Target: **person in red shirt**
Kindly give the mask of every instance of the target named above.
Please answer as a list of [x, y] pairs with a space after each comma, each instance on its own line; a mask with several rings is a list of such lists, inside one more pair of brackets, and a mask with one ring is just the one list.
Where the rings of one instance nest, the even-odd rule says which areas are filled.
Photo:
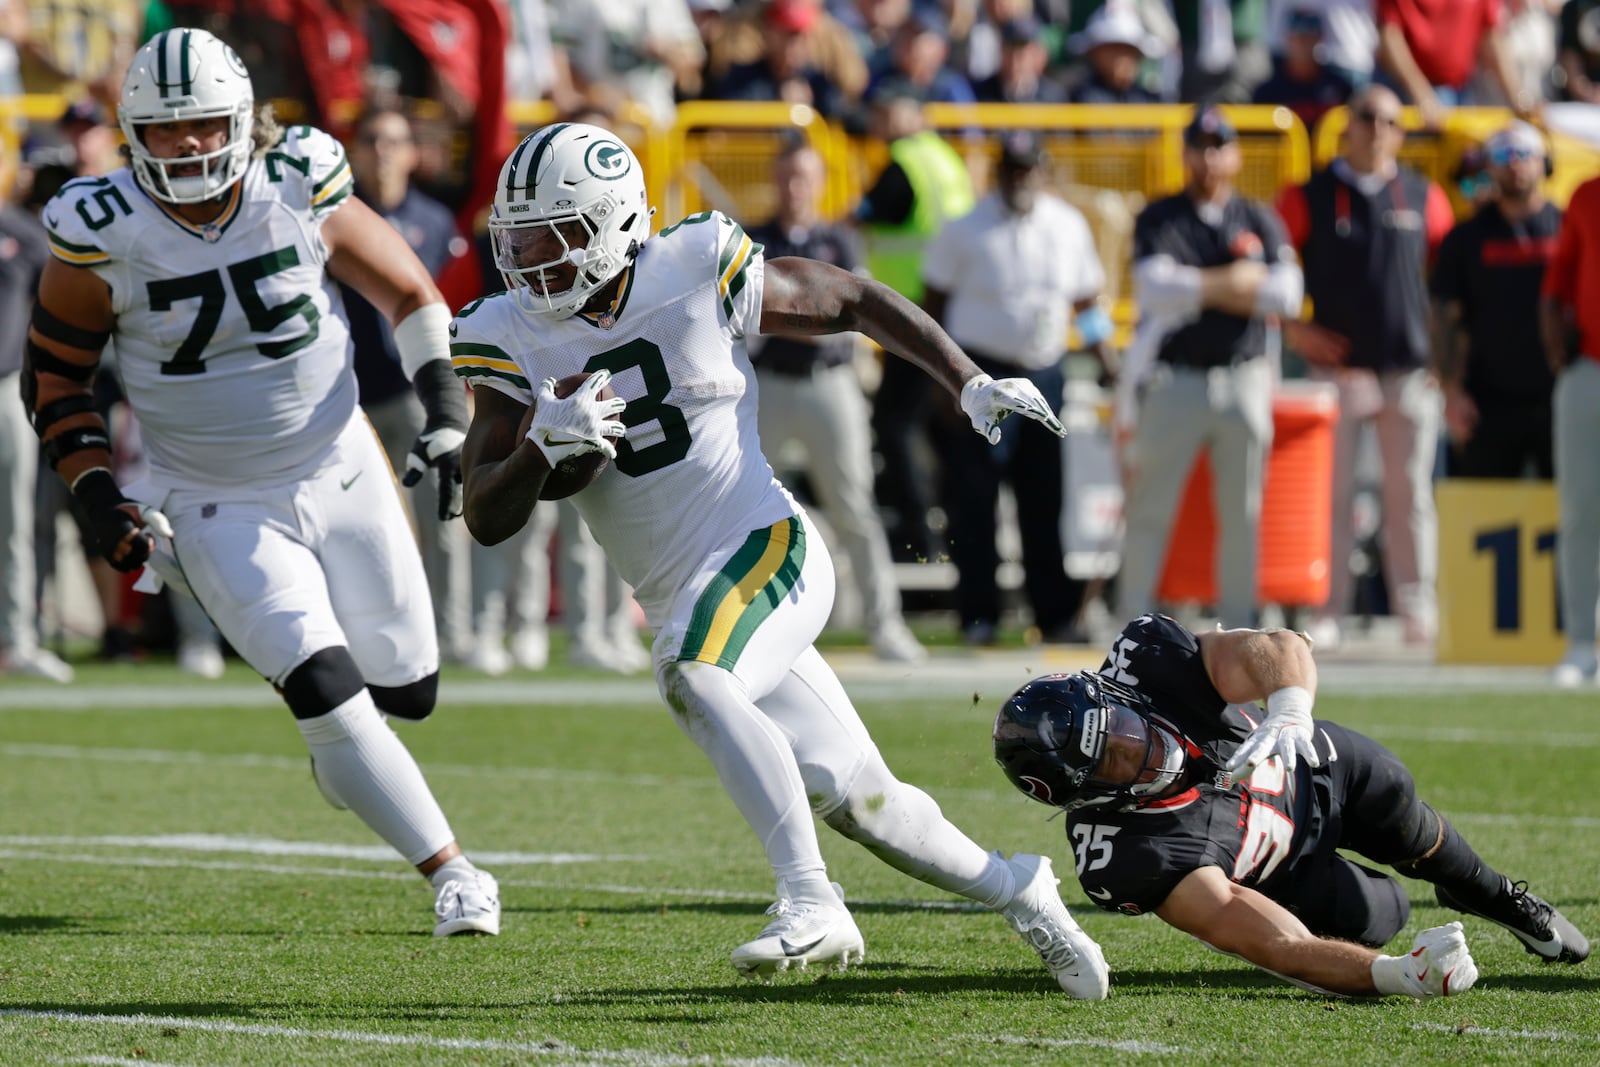
[[1538, 111], [1538, 100], [1519, 86], [1504, 37], [1502, 0], [1375, 0], [1375, 15], [1379, 30], [1378, 65], [1419, 110], [1428, 129], [1438, 128], [1448, 107], [1470, 102], [1465, 99], [1466, 86], [1482, 63], [1519, 116], [1527, 117]]
[[1440, 396], [1429, 367], [1431, 311], [1425, 276], [1436, 250], [1455, 222], [1447, 196], [1436, 183], [1396, 161], [1405, 136], [1400, 126], [1401, 102], [1391, 90], [1374, 84], [1353, 97], [1341, 155], [1303, 185], [1286, 188], [1277, 208], [1302, 259], [1307, 293], [1314, 307], [1312, 322], [1287, 324], [1286, 338], [1319, 378], [1338, 385], [1340, 414], [1335, 436], [1330, 591], [1327, 605], [1313, 626], [1319, 644], [1331, 645], [1339, 640], [1338, 620], [1352, 603], [1353, 505], [1356, 451], [1365, 422], [1375, 422], [1382, 465], [1383, 558], [1391, 608], [1402, 618], [1408, 643], [1431, 642], [1436, 629], [1437, 524], [1431, 480], [1439, 426]]
[[1556, 376], [1553, 404], [1556, 489], [1560, 503], [1557, 553], [1559, 592], [1568, 644], [1566, 655], [1554, 671], [1553, 682], [1561, 687], [1574, 687], [1597, 677], [1596, 606], [1600, 599], [1600, 466], [1594, 459], [1600, 452], [1600, 302], [1593, 297], [1600, 285], [1600, 177], [1584, 183], [1572, 195], [1558, 238], [1556, 251], [1546, 271], [1541, 306], [1541, 326], [1547, 357]]

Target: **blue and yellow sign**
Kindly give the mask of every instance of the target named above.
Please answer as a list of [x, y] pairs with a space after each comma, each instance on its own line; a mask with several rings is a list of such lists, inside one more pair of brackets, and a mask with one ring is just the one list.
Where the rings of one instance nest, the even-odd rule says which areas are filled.
[[1551, 666], [1560, 660], [1564, 647], [1556, 580], [1558, 501], [1552, 482], [1504, 480], [1446, 480], [1436, 486], [1440, 549], [1438, 585], [1439, 607], [1438, 662]]

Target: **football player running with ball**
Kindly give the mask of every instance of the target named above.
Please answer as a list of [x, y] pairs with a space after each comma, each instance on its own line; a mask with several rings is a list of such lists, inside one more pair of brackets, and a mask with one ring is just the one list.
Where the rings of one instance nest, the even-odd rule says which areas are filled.
[[[29, 338], [24, 386], [44, 455], [70, 487], [108, 561], [125, 573], [149, 562], [162, 577], [191, 591], [233, 647], [283, 695], [310, 750], [314, 777], [328, 800], [351, 811], [427, 877], [436, 890], [437, 935], [498, 932], [500, 910], [495, 879], [468, 862], [413, 758], [383, 717], [423, 720], [435, 705], [439, 656], [426, 578], [384, 454], [358, 408], [346, 321], [329, 298], [328, 274], [360, 291], [395, 324], [396, 344], [428, 416], [407, 465], [412, 483], [431, 467], [440, 478], [441, 514], [459, 513], [459, 452], [467, 421], [465, 399], [446, 358], [449, 313], [424, 267], [395, 229], [355, 198], [345, 152], [327, 133], [302, 125], [286, 132], [254, 111], [253, 86], [236, 52], [204, 30], [174, 29], [154, 36], [136, 55], [124, 81], [119, 116], [131, 156], [129, 168], [67, 183], [42, 212], [54, 258], [44, 270]], [[142, 428], [151, 476], [125, 492], [113, 481], [107, 429], [95, 410], [90, 386], [106, 342], [114, 337], [123, 388]]]
[[[739, 972], [759, 976], [825, 959], [845, 965], [863, 956], [863, 939], [820, 855], [812, 813], [898, 870], [998, 911], [1039, 952], [1062, 988], [1076, 997], [1101, 999], [1109, 987], [1102, 954], [1062, 905], [1048, 858], [986, 852], [946, 819], [933, 798], [892, 775], [838, 680], [812, 645], [833, 606], [834, 574], [824, 546], [804, 512], [775, 478], [758, 444], [756, 386], [745, 338], [756, 333], [811, 335], [857, 330], [922, 368], [959, 398], [976, 431], [996, 439], [999, 421], [1014, 411], [1063, 433], [1052, 406], [1027, 381], [983, 376], [931, 319], [888, 288], [822, 263], [790, 257], [767, 261], [738, 225], [717, 212], [696, 213], [652, 236], [643, 174], [633, 153], [605, 129], [556, 123], [527, 136], [503, 166], [489, 227], [507, 291], [467, 306], [452, 325], [454, 368], [475, 386], [475, 412], [463, 453], [467, 525], [487, 545], [506, 539], [528, 519], [549, 470], [574, 454], [601, 450], [611, 465], [573, 500], [656, 629], [653, 653], [658, 688], [680, 727], [708, 756], [727, 792], [762, 844], [778, 883], [772, 922], [731, 956]], [[557, 398], [554, 381], [580, 371], [593, 374], [571, 397]], [[529, 405], [535, 405], [526, 435], [518, 429]], [[608, 382], [619, 399], [597, 399]]]
[[[1341, 848], [1432, 884], [1441, 906], [1499, 924], [1543, 961], [1583, 962], [1589, 942], [1558, 910], [1485, 863], [1446, 818], [1417, 797], [1413, 776], [1401, 761], [1371, 738], [1311, 715], [1317, 678], [1309, 642], [1298, 632], [1236, 629], [1195, 635], [1165, 615], [1144, 615], [1125, 627], [1099, 671], [1044, 676], [1023, 686], [1000, 708], [993, 734], [996, 759], [1019, 791], [1064, 811], [1081, 886], [1102, 908], [1129, 914], [1153, 913], [1208, 945], [1313, 991], [1352, 996], [1407, 995], [1418, 999], [1459, 994], [1472, 986], [1478, 974], [1459, 921], [1418, 932], [1409, 951], [1394, 957], [1379, 952], [1409, 921], [1409, 900], [1398, 879], [1343, 857]], [[1265, 699], [1265, 715], [1250, 705]]]

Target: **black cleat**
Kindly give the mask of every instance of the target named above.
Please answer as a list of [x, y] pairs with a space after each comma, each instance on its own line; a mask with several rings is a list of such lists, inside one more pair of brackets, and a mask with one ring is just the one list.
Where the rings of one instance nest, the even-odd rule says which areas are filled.
[[1548, 962], [1560, 961], [1575, 964], [1584, 961], [1589, 954], [1589, 941], [1565, 916], [1547, 902], [1528, 892], [1527, 882], [1512, 882], [1506, 879], [1501, 893], [1487, 910], [1468, 907], [1442, 886], [1435, 886], [1436, 898], [1442, 906], [1489, 920], [1507, 929], [1523, 942], [1526, 950]]

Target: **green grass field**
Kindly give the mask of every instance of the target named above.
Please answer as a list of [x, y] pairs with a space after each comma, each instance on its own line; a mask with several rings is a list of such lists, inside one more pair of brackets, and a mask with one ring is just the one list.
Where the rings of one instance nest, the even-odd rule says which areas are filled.
[[[1470, 994], [1445, 1001], [1333, 1001], [1302, 993], [1163, 926], [1088, 909], [1059, 820], [1012, 791], [990, 759], [986, 738], [998, 692], [860, 705], [892, 767], [931, 793], [984, 846], [1053, 855], [1066, 898], [1114, 967], [1109, 1001], [1071, 1002], [1004, 922], [903, 877], [823, 827], [822, 846], [867, 939], [867, 961], [859, 969], [792, 973], [767, 986], [738, 978], [726, 957], [762, 926], [772, 882], [756, 843], [694, 749], [640, 684], [560, 673], [515, 682], [613, 698], [507, 703], [505, 679], [403, 731], [464, 843], [501, 880], [505, 930], [498, 939], [432, 939], [431, 890], [354, 819], [322, 802], [288, 713], [240, 667], [211, 687], [150, 667], [81, 669], [79, 683], [101, 697], [65, 707], [27, 706], [39, 690], [0, 680], [0, 1065], [133, 1064], [202, 1067], [281, 1064], [910, 1065], [1210, 1062], [1592, 1064], [1600, 1062], [1600, 958], [1578, 967], [1541, 965], [1497, 926], [1465, 920], [1482, 979]], [[1592, 937], [1600, 932], [1600, 807], [1594, 795], [1600, 712], [1593, 694], [1347, 696], [1326, 692], [1318, 713], [1379, 737], [1412, 765], [1427, 799], [1451, 816], [1487, 859], [1557, 904]], [[1415, 911], [1394, 952], [1418, 929], [1449, 920], [1424, 883], [1407, 882]]]

